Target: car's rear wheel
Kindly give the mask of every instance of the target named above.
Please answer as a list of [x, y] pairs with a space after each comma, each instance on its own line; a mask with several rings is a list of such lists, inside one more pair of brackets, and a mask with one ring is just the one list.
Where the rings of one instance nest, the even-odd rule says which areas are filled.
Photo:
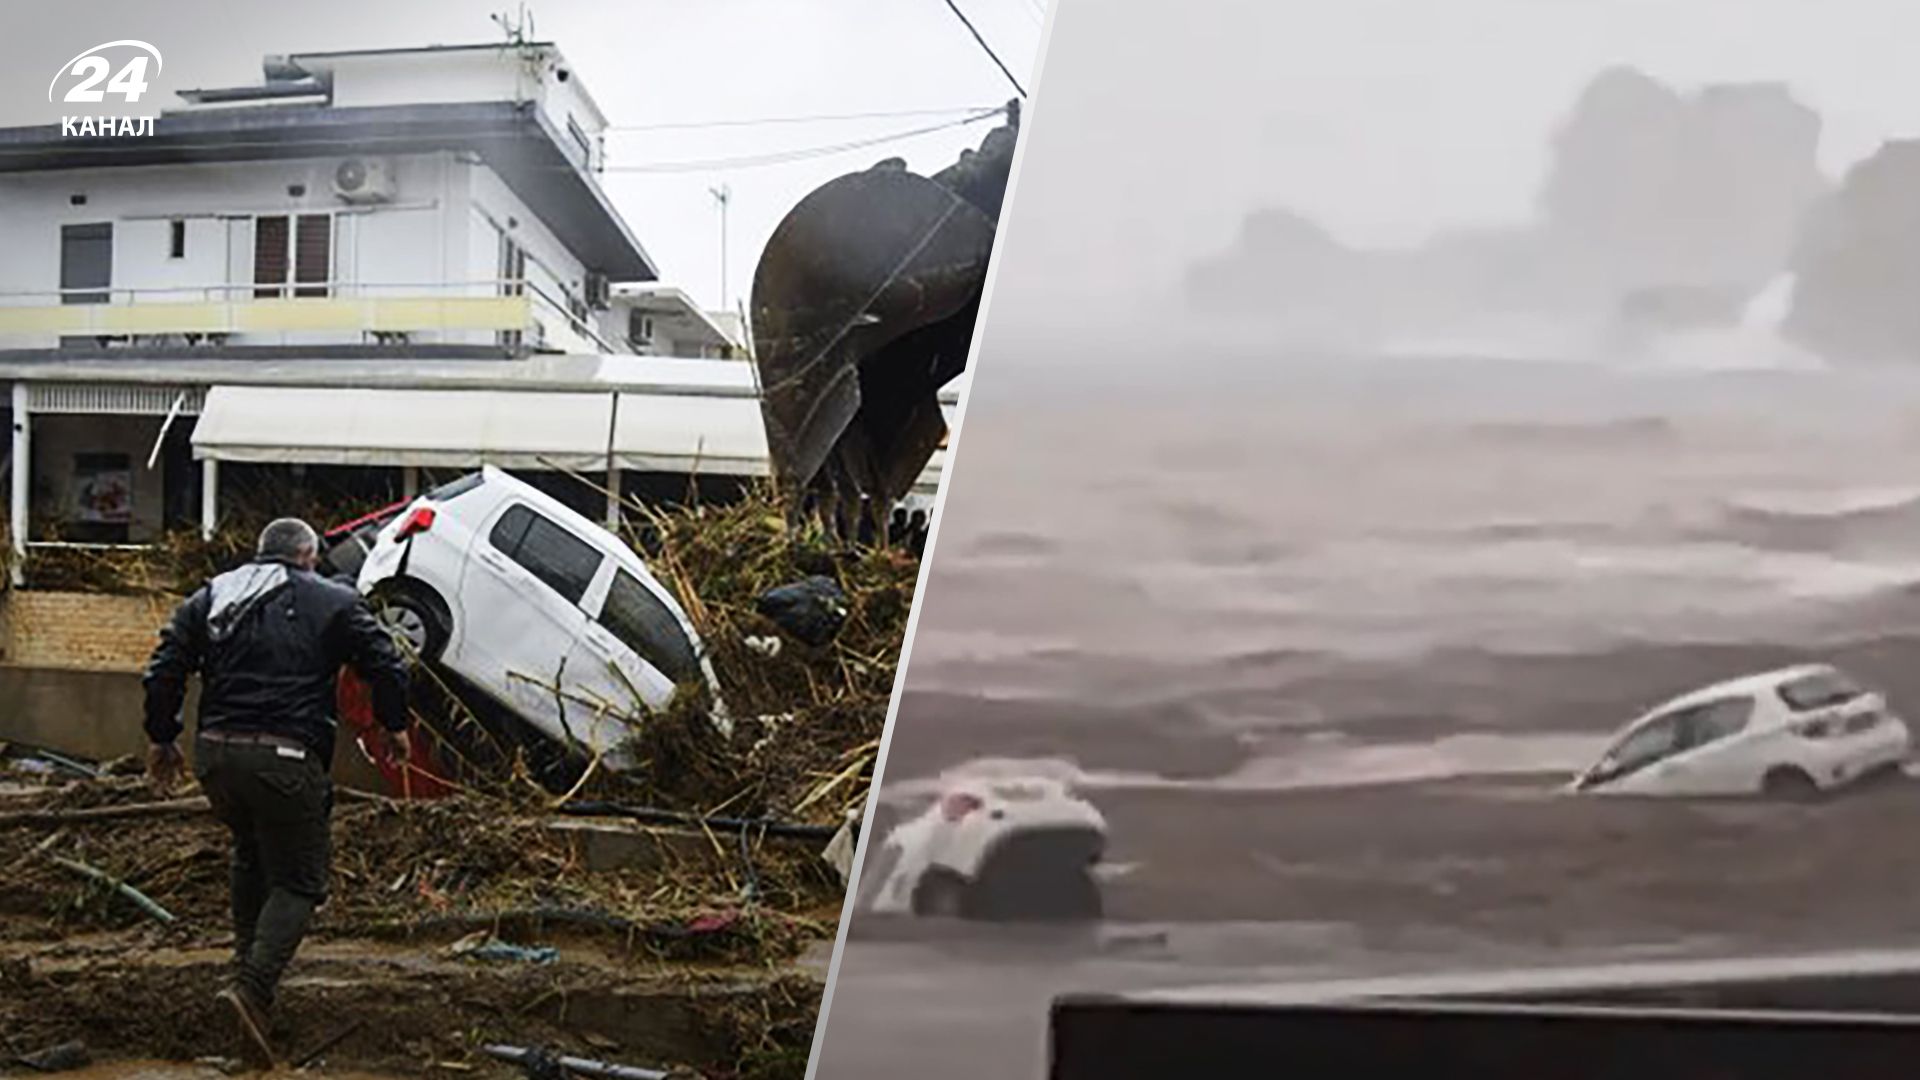
[[1762, 794], [1771, 800], [1802, 803], [1816, 801], [1821, 795], [1821, 790], [1810, 775], [1796, 767], [1779, 767], [1769, 771], [1762, 780]]
[[932, 868], [925, 872], [916, 886], [912, 898], [912, 910], [917, 917], [960, 918], [967, 914], [967, 882], [957, 874], [941, 868]]
[[408, 588], [384, 589], [374, 595], [372, 606], [377, 619], [409, 653], [427, 662], [437, 662], [445, 651], [449, 635], [448, 619], [440, 605], [420, 591]]

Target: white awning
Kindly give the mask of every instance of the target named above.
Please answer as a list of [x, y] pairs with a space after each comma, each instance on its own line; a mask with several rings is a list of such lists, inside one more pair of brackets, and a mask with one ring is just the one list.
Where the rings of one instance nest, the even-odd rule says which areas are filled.
[[618, 397], [614, 436], [615, 462], [628, 470], [709, 475], [764, 476], [769, 473], [769, 454], [760, 404], [756, 398], [660, 394], [622, 393]]
[[[633, 471], [759, 477], [771, 471], [764, 426], [758, 398], [685, 392], [623, 392], [614, 393], [510, 390], [406, 390], [224, 385], [209, 389], [192, 440], [196, 457], [228, 462], [472, 469], [484, 464], [523, 469], [563, 468], [596, 473], [607, 468], [610, 432], [615, 465]], [[935, 488], [946, 453], [937, 451], [915, 487], [928, 494]]]
[[559, 467], [587, 470], [604, 467], [611, 420], [611, 395], [590, 393], [531, 393], [514, 391], [329, 389], [279, 387], [219, 386], [210, 389], [192, 439], [196, 457], [234, 462], [471, 468], [484, 464], [520, 468]]

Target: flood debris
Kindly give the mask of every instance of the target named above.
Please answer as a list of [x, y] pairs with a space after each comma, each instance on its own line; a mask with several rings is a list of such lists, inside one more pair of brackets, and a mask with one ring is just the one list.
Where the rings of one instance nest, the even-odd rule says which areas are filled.
[[98, 868], [77, 860], [54, 856], [51, 860], [59, 866], [97, 881], [128, 899], [149, 916], [165, 925], [176, 921], [175, 916], [139, 890], [120, 879]]
[[616, 1080], [665, 1080], [672, 1075], [664, 1071], [615, 1064], [556, 1054], [544, 1048], [527, 1048], [504, 1045], [489, 1045], [484, 1050], [489, 1057], [519, 1066], [530, 1080], [560, 1080], [568, 1076], [583, 1076]]
[[79, 1040], [71, 1040], [14, 1058], [15, 1063], [39, 1073], [53, 1073], [70, 1071], [85, 1068], [93, 1063], [93, 1057], [86, 1043]]
[[448, 950], [452, 955], [479, 961], [506, 962], [545, 965], [556, 963], [561, 959], [559, 950], [550, 946], [528, 946], [515, 944], [504, 940], [487, 931], [478, 931], [455, 942]]
[[844, 624], [848, 614], [846, 594], [832, 578], [814, 574], [803, 580], [767, 590], [756, 599], [756, 610], [784, 631], [805, 645], [818, 648], [831, 642]]
[[[802, 958], [835, 933], [846, 871], [822, 854], [866, 800], [919, 565], [907, 551], [846, 546], [822, 528], [791, 519], [768, 490], [732, 504], [664, 510], [634, 506], [626, 533], [699, 629], [733, 724], [713, 724], [714, 695], [696, 686], [637, 726], [625, 772], [580, 762], [559, 791], [534, 775], [550, 740], [517, 738], [469, 688], [426, 665], [411, 701], [421, 759], [378, 794], [339, 790], [333, 820], [334, 880], [278, 1005], [274, 1042], [343, 1068], [502, 1074], [485, 1045], [543, 1046], [589, 1058], [618, 1055], [737, 1080], [796, 1075], [808, 1053], [822, 985]], [[21, 1046], [87, 1036], [104, 1057], [192, 1061], [232, 1051], [216, 1033], [231, 1029], [211, 997], [229, 955], [226, 836], [192, 788], [160, 800], [142, 779], [82, 762], [11, 776], [0, 792], [0, 1023]], [[71, 576], [168, 599], [216, 566], [219, 538], [168, 545], [133, 564], [124, 552], [69, 556]], [[757, 607], [767, 591], [816, 576], [831, 580], [845, 607], [832, 640], [812, 645], [791, 636]], [[596, 860], [587, 848], [609, 831], [639, 856]], [[340, 1032], [342, 1015], [369, 1017], [363, 1028]], [[771, 655], [752, 646], [754, 638], [784, 641]], [[120, 885], [173, 918], [159, 919]]]
[[858, 841], [861, 809], [855, 808], [847, 810], [845, 823], [834, 834], [828, 845], [822, 853], [822, 857], [835, 871], [844, 885], [850, 882]]

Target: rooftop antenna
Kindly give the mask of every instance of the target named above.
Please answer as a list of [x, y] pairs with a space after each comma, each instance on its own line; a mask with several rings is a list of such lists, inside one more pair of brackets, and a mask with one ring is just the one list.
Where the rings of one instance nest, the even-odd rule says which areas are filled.
[[725, 310], [728, 306], [727, 241], [727, 218], [731, 195], [730, 187], [724, 183], [718, 187], [710, 188], [710, 193], [716, 202], [720, 218], [720, 309]]
[[490, 18], [506, 37], [508, 45], [515, 47], [523, 47], [534, 40], [534, 24], [533, 17], [526, 4], [521, 2], [515, 15], [511, 16], [503, 12], [491, 14]]

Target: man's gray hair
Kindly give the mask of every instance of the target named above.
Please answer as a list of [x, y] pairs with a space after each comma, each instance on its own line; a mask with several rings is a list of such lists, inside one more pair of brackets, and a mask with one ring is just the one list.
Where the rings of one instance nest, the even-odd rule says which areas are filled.
[[296, 560], [318, 552], [319, 538], [314, 529], [304, 521], [294, 518], [282, 518], [269, 523], [259, 536], [257, 551], [259, 556]]

